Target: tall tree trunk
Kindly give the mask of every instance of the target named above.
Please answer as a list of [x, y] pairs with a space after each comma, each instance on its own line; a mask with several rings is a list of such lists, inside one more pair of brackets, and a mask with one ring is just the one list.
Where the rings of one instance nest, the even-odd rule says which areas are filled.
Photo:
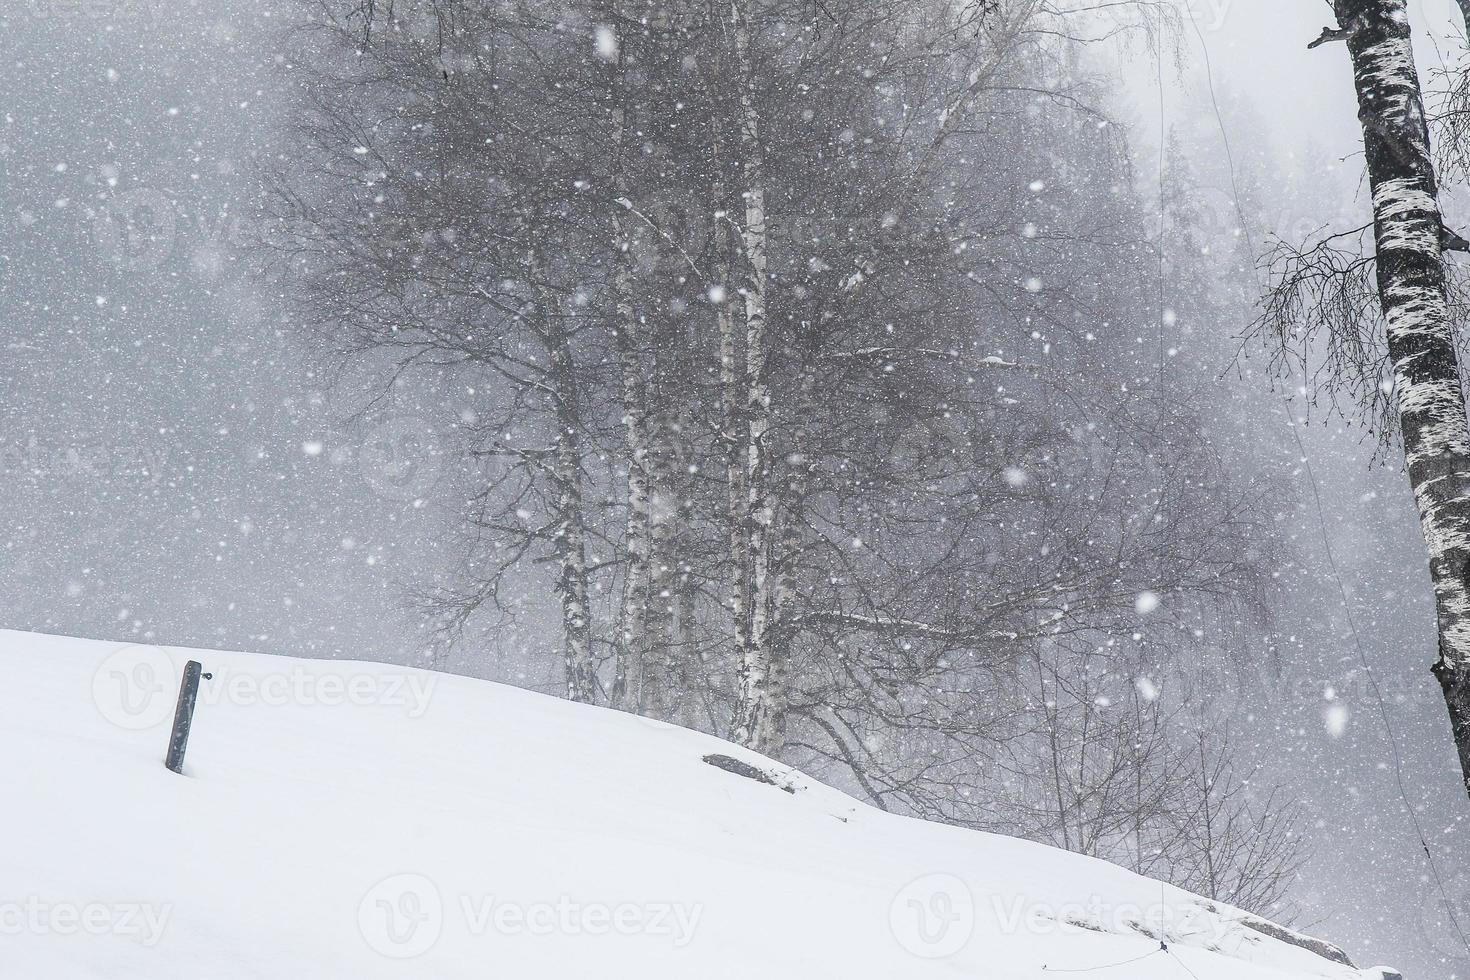
[[797, 579], [805, 536], [806, 505], [813, 464], [808, 452], [810, 439], [808, 424], [818, 410], [815, 401], [816, 375], [809, 365], [803, 370], [794, 407], [790, 450], [783, 473], [783, 496], [779, 536], [774, 564], [775, 587], [768, 631], [772, 651], [769, 684], [771, 702], [778, 707], [771, 719], [772, 738], [777, 744], [784, 739], [785, 727], [784, 707], [789, 701], [788, 683], [796, 631], [794, 620], [798, 606]]
[[[745, 531], [746, 491], [745, 479], [746, 445], [743, 405], [744, 349], [737, 323], [735, 305], [726, 296], [717, 305], [717, 322], [720, 341], [721, 443], [726, 471], [726, 514], [731, 574], [729, 595], [736, 651], [743, 655], [749, 628], [747, 584], [749, 580], [749, 541]], [[731, 239], [729, 222], [717, 221], [717, 279], [722, 289], [733, 280], [734, 263], [732, 257], [738, 247]], [[717, 172], [723, 167], [723, 141], [717, 119], [712, 133]], [[725, 183], [722, 175], [714, 184], [712, 197], [722, 209], [727, 202]]]
[[[621, 380], [622, 418], [627, 446], [627, 485], [625, 545], [627, 566], [624, 578], [616, 657], [613, 700], [616, 705], [636, 707], [642, 670], [648, 656], [648, 612], [651, 582], [652, 495], [646, 394], [632, 294], [632, 274], [625, 257], [619, 255], [613, 281], [618, 297], [617, 347]], [[622, 238], [621, 221], [617, 233]]]
[[549, 377], [557, 426], [552, 476], [557, 501], [552, 537], [559, 568], [555, 589], [562, 608], [563, 654], [568, 697], [577, 702], [594, 703], [598, 690], [591, 644], [591, 627], [588, 591], [582, 475], [581, 425], [576, 374], [569, 339], [553, 298], [540, 281], [539, 263], [533, 253], [530, 263], [530, 273], [537, 299], [537, 312], [548, 353]]
[[[646, 378], [641, 352], [643, 332], [633, 300], [634, 291], [632, 246], [621, 205], [610, 203], [615, 247], [613, 281], [616, 306], [615, 341], [619, 364], [623, 423], [628, 452], [627, 509], [625, 544], [627, 568], [623, 584], [611, 701], [615, 706], [637, 709], [641, 698], [642, 674], [648, 659], [648, 611], [650, 596], [652, 548], [652, 489]], [[621, 46], [610, 64], [609, 94], [612, 123], [612, 188], [614, 200], [630, 200], [625, 170], [626, 113]], [[608, 24], [617, 24], [616, 11], [608, 8]]]
[[653, 385], [647, 397], [650, 448], [648, 476], [651, 489], [649, 523], [650, 556], [646, 606], [646, 659], [642, 672], [643, 689], [640, 709], [654, 718], [668, 718], [678, 693], [674, 686], [674, 580], [679, 524], [679, 475], [674, 471], [676, 426], [669, 417], [674, 398], [673, 352], [681, 348], [682, 340], [665, 322], [651, 346]]
[[742, 169], [744, 216], [741, 232], [742, 259], [741, 296], [745, 320], [745, 533], [749, 543], [748, 628], [738, 672], [738, 689], [733, 740], [764, 754], [775, 754], [783, 709], [773, 674], [770, 615], [772, 610], [771, 540], [774, 510], [769, 488], [770, 462], [771, 399], [767, 374], [768, 324], [767, 226], [763, 137], [755, 95], [751, 29], [745, 0], [733, 0], [731, 7], [731, 33], [734, 49], [734, 70], [740, 86], [738, 131]]
[[[710, 298], [715, 302], [719, 340], [719, 369], [721, 400], [720, 441], [726, 473], [725, 515], [728, 538], [730, 576], [728, 602], [733, 628], [733, 644], [739, 663], [743, 663], [749, 632], [750, 541], [746, 531], [746, 470], [748, 429], [744, 413], [746, 364], [743, 332], [737, 322], [737, 308], [733, 297], [741, 247], [731, 216], [735, 213], [728, 178], [739, 159], [730, 157], [726, 134], [730, 128], [724, 112], [711, 113], [710, 137], [714, 162], [711, 198], [715, 204], [715, 284], [725, 295]], [[719, 39], [709, 50], [711, 89], [716, 106], [727, 106], [726, 92], [722, 82], [730, 77], [733, 59], [725, 31], [710, 33]], [[722, 0], [711, 0], [709, 16], [714, 23], [722, 19]]]
[[1470, 435], [1452, 328], [1448, 321], [1445, 280], [1441, 250], [1442, 221], [1420, 87], [1414, 62], [1405, 0], [1336, 0], [1334, 8], [1351, 54], [1374, 205], [1378, 287], [1385, 319], [1409, 478], [1417, 500], [1436, 597], [1440, 657], [1433, 670], [1442, 687], [1466, 784], [1470, 793]]
[[[560, 570], [556, 590], [562, 604], [567, 697], [576, 701], [593, 704], [597, 696], [596, 671], [591, 648], [591, 626], [588, 596], [583, 499], [580, 473], [581, 463], [580, 435], [575, 420], [562, 421], [556, 445], [556, 482], [558, 489], [558, 519], [555, 533], [560, 560]], [[570, 400], [575, 401], [575, 392], [569, 394]], [[560, 367], [553, 363], [553, 371]]]

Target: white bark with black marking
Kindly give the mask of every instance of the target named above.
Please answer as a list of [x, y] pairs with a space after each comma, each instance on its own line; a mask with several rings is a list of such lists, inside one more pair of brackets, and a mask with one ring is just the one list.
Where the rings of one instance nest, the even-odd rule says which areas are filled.
[[740, 235], [743, 263], [740, 294], [745, 316], [745, 532], [748, 542], [747, 624], [738, 672], [738, 688], [733, 740], [766, 754], [774, 754], [784, 708], [774, 676], [771, 645], [774, 580], [771, 551], [774, 510], [769, 488], [771, 397], [767, 375], [768, 328], [767, 217], [765, 206], [764, 151], [759, 113], [755, 103], [751, 27], [745, 0], [734, 0], [730, 9], [735, 68], [740, 85], [738, 130], [742, 169], [744, 216]]
[[1444, 691], [1467, 788], [1470, 792], [1470, 579], [1470, 436], [1452, 326], [1448, 321], [1438, 192], [1404, 0], [1336, 0], [1334, 6], [1352, 58], [1374, 208], [1378, 279], [1409, 477], [1417, 500], [1436, 596], [1440, 656], [1434, 671]]
[[[643, 331], [634, 302], [634, 276], [629, 231], [623, 218], [624, 208], [620, 205], [610, 208], [614, 242], [612, 281], [617, 314], [613, 325], [619, 367], [622, 416], [628, 459], [625, 535], [626, 567], [620, 611], [610, 700], [615, 706], [638, 709], [641, 696], [642, 674], [649, 658], [648, 612], [652, 579], [652, 489], [647, 389], [642, 355]], [[629, 201], [624, 160], [627, 124], [623, 78], [624, 66], [620, 49], [609, 69], [613, 188], [614, 201]], [[608, 9], [608, 23], [616, 23], [615, 11]]]
[[596, 669], [591, 646], [591, 614], [589, 606], [582, 471], [581, 425], [574, 363], [565, 328], [556, 312], [542, 304], [549, 350], [550, 381], [553, 388], [558, 429], [553, 470], [557, 509], [553, 535], [559, 570], [555, 589], [562, 606], [564, 658], [568, 698], [593, 704], [597, 693]]

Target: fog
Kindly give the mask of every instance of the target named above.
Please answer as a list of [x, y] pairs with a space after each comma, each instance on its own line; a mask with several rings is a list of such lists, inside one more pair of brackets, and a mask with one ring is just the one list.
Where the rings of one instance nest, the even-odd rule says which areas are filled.
[[[452, 383], [392, 388], [383, 401], [312, 342], [239, 252], [254, 213], [258, 164], [275, 156], [288, 103], [277, 64], [287, 12], [265, 4], [203, 0], [8, 0], [1, 14], [0, 321], [4, 326], [5, 397], [0, 402], [1, 626], [111, 640], [419, 664], [556, 692], [554, 617], [534, 607], [447, 650], [435, 645], [408, 597], [450, 579], [464, 557], [455, 526], [465, 491], [445, 461], [454, 455]], [[1372, 437], [1267, 376], [1259, 349], [1247, 347], [1239, 363], [1221, 360], [1211, 382], [1213, 420], [1233, 464], [1283, 482], [1277, 529], [1300, 555], [1269, 590], [1280, 660], [1269, 665], [1269, 702], [1239, 708], [1260, 778], [1285, 779], [1305, 802], [1313, 855], [1293, 887], [1302, 927], [1345, 946], [1358, 964], [1391, 963], [1413, 979], [1470, 976], [1470, 953], [1441, 928], [1442, 906], [1419, 836], [1421, 829], [1463, 923], [1470, 923], [1467, 813], [1439, 690], [1429, 672], [1435, 649], [1433, 604], [1413, 498], [1393, 452], [1377, 453]], [[1263, 225], [1247, 235], [1298, 234], [1343, 216], [1368, 221], [1351, 74], [1341, 45], [1305, 50], [1328, 21], [1325, 5], [1307, 0], [1189, 0], [1195, 24], [1164, 57], [1161, 93], [1154, 52], [1138, 41], [1101, 56], [1113, 74], [1142, 195], [1150, 199], [1157, 180], [1160, 124], [1213, 174], [1225, 172], [1227, 139], [1239, 180], [1261, 189]], [[1460, 59], [1453, 3], [1411, 3], [1422, 72]], [[147, 248], [116, 228], [117, 194], [149, 229]], [[1448, 193], [1446, 212], [1470, 224], [1462, 193]], [[1301, 421], [1307, 457], [1296, 451], [1286, 413]], [[1245, 320], [1192, 326], [1242, 336]], [[1374, 676], [1362, 671], [1349, 612]], [[1337, 202], [1338, 214], [1316, 213], [1324, 198]]]

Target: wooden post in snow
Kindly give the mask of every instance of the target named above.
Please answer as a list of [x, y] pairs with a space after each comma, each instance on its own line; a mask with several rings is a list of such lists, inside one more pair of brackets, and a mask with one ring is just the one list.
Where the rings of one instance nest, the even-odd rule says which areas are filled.
[[191, 659], [186, 665], [181, 683], [166, 759], [166, 768], [182, 775], [182, 768], [196, 703], [199, 684], [202, 672], [202, 664]]

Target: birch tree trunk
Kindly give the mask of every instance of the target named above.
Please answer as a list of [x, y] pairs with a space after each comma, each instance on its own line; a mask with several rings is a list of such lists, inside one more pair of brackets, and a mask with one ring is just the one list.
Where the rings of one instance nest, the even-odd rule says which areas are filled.
[[789, 699], [787, 683], [796, 632], [798, 571], [804, 542], [807, 498], [813, 463], [808, 453], [810, 435], [807, 426], [819, 411], [815, 399], [816, 375], [809, 365], [802, 373], [795, 408], [790, 450], [785, 471], [782, 517], [774, 565], [775, 586], [770, 627], [771, 666], [768, 682], [771, 702], [778, 707], [771, 717], [771, 736], [778, 748], [785, 731], [784, 709]]
[[1439, 657], [1433, 669], [1444, 693], [1468, 793], [1470, 789], [1470, 436], [1453, 332], [1449, 323], [1441, 248], [1442, 223], [1435, 175], [1404, 0], [1335, 0], [1334, 8], [1352, 58], [1374, 208], [1378, 288], [1384, 315], [1409, 478], [1417, 500], [1436, 595]]
[[[736, 651], [743, 655], [748, 634], [748, 610], [749, 542], [745, 532], [746, 488], [745, 484], [746, 432], [742, 408], [745, 371], [743, 343], [736, 322], [736, 309], [728, 297], [720, 297], [717, 307], [720, 364], [721, 422], [720, 440], [726, 472], [726, 514], [731, 572], [729, 595]], [[722, 290], [733, 280], [733, 255], [737, 248], [731, 237], [726, 185], [722, 175], [712, 186], [712, 196], [719, 210], [716, 222], [717, 248], [717, 282]], [[711, 135], [717, 175], [723, 173], [725, 143], [718, 115], [714, 115]]]
[[649, 559], [645, 613], [646, 640], [641, 674], [640, 710], [652, 717], [667, 719], [677, 692], [672, 683], [675, 667], [672, 646], [674, 634], [674, 607], [673, 574], [678, 543], [678, 508], [679, 490], [672, 462], [675, 458], [674, 425], [668, 416], [675, 398], [667, 364], [669, 351], [678, 344], [667, 332], [650, 344], [655, 381], [647, 396], [647, 434], [651, 445], [646, 473], [651, 489], [649, 505]]
[[734, 0], [731, 5], [731, 32], [734, 50], [734, 72], [740, 84], [738, 132], [742, 167], [744, 218], [740, 235], [743, 259], [741, 297], [745, 320], [745, 530], [749, 552], [747, 629], [738, 672], [738, 690], [733, 740], [759, 752], [774, 754], [783, 709], [773, 677], [770, 618], [772, 609], [771, 538], [774, 509], [769, 490], [771, 398], [767, 374], [768, 318], [767, 232], [764, 155], [759, 113], [755, 101], [751, 30], [745, 0]]
[[652, 492], [649, 471], [648, 423], [645, 389], [636, 333], [636, 316], [633, 310], [631, 272], [622, 256], [613, 279], [618, 295], [617, 347], [621, 382], [622, 418], [628, 450], [626, 539], [627, 569], [623, 585], [612, 699], [616, 706], [636, 706], [642, 670], [648, 655], [648, 615], [650, 584]]
[[[729, 605], [734, 634], [733, 639], [742, 670], [749, 649], [752, 563], [750, 537], [747, 530], [747, 488], [748, 428], [744, 409], [746, 372], [743, 339], [737, 323], [737, 310], [734, 302], [722, 302], [716, 312], [720, 341], [721, 441], [726, 472], [726, 521], [730, 562]], [[721, 222], [719, 229], [723, 254], [728, 255], [737, 251], [726, 222]], [[726, 258], [719, 263], [720, 281], [725, 284], [733, 280], [733, 263]], [[716, 200], [724, 201], [723, 186], [717, 188]], [[738, 676], [742, 684], [736, 694], [744, 694], [743, 673]]]
[[563, 651], [568, 699], [592, 704], [596, 699], [597, 685], [591, 642], [591, 622], [588, 592], [582, 476], [581, 423], [578, 402], [578, 387], [569, 339], [553, 298], [539, 282], [539, 265], [533, 253], [529, 268], [537, 299], [537, 310], [548, 355], [548, 379], [552, 391], [557, 430], [552, 476], [557, 501], [552, 536], [559, 569], [555, 590], [562, 609]]
[[[648, 658], [648, 610], [650, 597], [652, 546], [652, 494], [646, 381], [640, 352], [641, 332], [635, 305], [631, 244], [621, 205], [610, 203], [614, 236], [613, 283], [616, 304], [615, 341], [619, 365], [623, 423], [628, 452], [626, 540], [627, 569], [623, 585], [611, 701], [616, 706], [636, 709], [641, 695], [642, 672]], [[626, 115], [622, 52], [620, 48], [610, 67], [609, 93], [611, 101], [613, 160], [613, 199], [629, 200], [625, 167]], [[613, 10], [608, 12], [608, 25], [617, 23]]]

